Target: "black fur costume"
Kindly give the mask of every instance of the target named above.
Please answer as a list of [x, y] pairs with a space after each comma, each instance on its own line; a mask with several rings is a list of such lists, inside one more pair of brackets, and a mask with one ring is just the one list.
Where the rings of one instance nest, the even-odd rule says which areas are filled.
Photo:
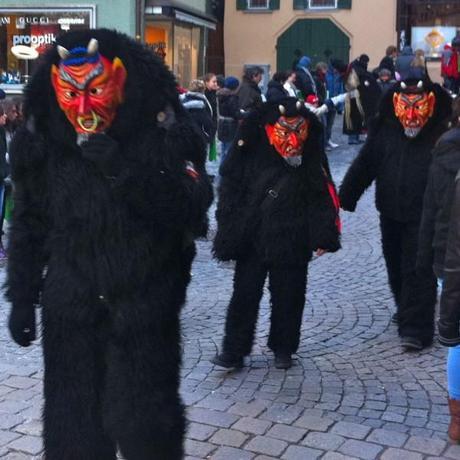
[[[83, 147], [77, 146], [75, 130], [59, 108], [50, 81], [50, 65], [60, 63], [55, 45], [44, 57], [36, 74], [27, 88], [25, 105], [27, 124], [15, 137], [11, 149], [12, 171], [15, 187], [15, 207], [11, 233], [8, 272], [8, 296], [12, 304], [10, 328], [13, 337], [20, 345], [27, 346], [34, 339], [35, 303], [41, 302], [45, 369], [44, 439], [46, 460], [115, 460], [117, 446], [128, 460], [179, 459], [183, 456], [184, 413], [179, 395], [180, 337], [179, 312], [184, 302], [194, 252], [194, 238], [206, 231], [206, 212], [213, 195], [204, 168], [204, 146], [182, 109], [178, 99], [174, 77], [153, 54], [126, 36], [109, 30], [89, 30], [65, 34], [57, 42], [64, 47], [86, 46], [91, 38], [99, 40], [99, 52], [111, 60], [118, 55], [127, 69], [125, 98], [107, 135], [96, 135]], [[193, 161], [200, 178], [196, 182], [185, 170], [185, 160]], [[48, 272], [42, 280], [45, 265]]]
[[321, 248], [332, 252], [340, 249], [339, 233], [336, 223], [337, 213], [326, 186], [326, 175], [330, 178], [326, 158], [321, 146], [322, 129], [316, 117], [303, 107], [298, 112], [293, 98], [284, 104], [293, 115], [299, 113], [310, 121], [309, 136], [304, 144], [302, 165], [296, 168], [289, 166], [269, 143], [264, 127], [266, 123], [274, 123], [280, 115], [277, 104], [266, 104], [244, 121], [237, 134], [235, 143], [221, 168], [222, 179], [219, 191], [219, 201], [216, 214], [218, 229], [214, 243], [214, 255], [221, 260], [236, 260], [233, 295], [228, 309], [223, 346], [223, 352], [242, 357], [249, 354], [252, 346], [259, 305], [265, 280], [268, 273], [272, 309], [271, 326], [268, 345], [276, 353], [294, 353], [298, 348], [302, 315], [304, 306], [308, 263], [314, 250]]
[[437, 140], [446, 127], [445, 122], [450, 112], [451, 102], [450, 97], [439, 85], [425, 82], [424, 87], [427, 92], [433, 91], [437, 99], [433, 115], [415, 138], [408, 138], [394, 112], [393, 95], [395, 91], [402, 91], [399, 83], [383, 97], [377, 117], [373, 120], [367, 141], [349, 169], [340, 188], [340, 198], [343, 209], [353, 212], [361, 196], [374, 180], [376, 181], [376, 206], [380, 214], [383, 252], [387, 267], [389, 281], [397, 307], [400, 336], [418, 338], [425, 346], [432, 342], [434, 328], [434, 310], [436, 298], [436, 281], [433, 273], [416, 275], [416, 262], [419, 229], [423, 205], [423, 197], [432, 156], [431, 152]]

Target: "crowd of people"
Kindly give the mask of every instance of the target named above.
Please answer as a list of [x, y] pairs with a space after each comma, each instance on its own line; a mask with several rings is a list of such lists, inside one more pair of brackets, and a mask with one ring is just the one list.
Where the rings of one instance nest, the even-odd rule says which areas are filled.
[[[194, 239], [207, 235], [207, 215], [214, 193], [204, 163], [216, 156], [216, 137], [222, 142], [216, 214], [217, 228], [212, 251], [217, 260], [235, 262], [232, 295], [228, 306], [222, 347], [211, 362], [226, 369], [241, 368], [251, 351], [265, 280], [269, 279], [271, 315], [268, 345], [274, 354], [276, 368], [289, 369], [299, 345], [309, 264], [312, 258], [340, 250], [342, 229], [339, 210], [354, 212], [361, 197], [374, 181], [388, 281], [393, 295], [401, 346], [408, 352], [429, 347], [435, 338], [435, 308], [438, 284], [442, 284], [439, 341], [451, 348], [448, 360], [449, 407], [451, 411], [450, 438], [460, 443], [460, 216], [459, 139], [460, 105], [447, 90], [429, 80], [422, 54], [406, 49], [398, 56], [395, 47], [389, 47], [378, 69], [369, 72], [369, 57], [363, 53], [348, 65], [338, 60], [313, 65], [310, 58], [297, 49], [292, 69], [274, 74], [264, 95], [260, 88], [263, 68], [247, 67], [241, 79], [209, 73], [178, 92], [176, 80], [163, 63], [136, 42], [117, 32], [103, 29], [74, 31], [59, 38], [44, 56], [26, 92], [26, 120], [21, 123], [21, 104], [6, 100], [0, 122], [4, 124], [5, 142], [0, 138], [1, 158], [10, 150], [15, 197], [9, 244], [7, 295], [12, 304], [8, 327], [15, 342], [26, 347], [36, 338], [35, 304], [42, 304], [45, 381], [44, 432], [46, 459], [76, 458], [115, 459], [117, 447], [126, 459], [182, 459], [185, 417], [179, 395], [180, 343], [180, 310], [183, 305], [195, 251]], [[330, 138], [336, 112], [343, 112], [343, 130], [350, 144], [363, 144], [337, 192], [326, 152], [337, 145]]]

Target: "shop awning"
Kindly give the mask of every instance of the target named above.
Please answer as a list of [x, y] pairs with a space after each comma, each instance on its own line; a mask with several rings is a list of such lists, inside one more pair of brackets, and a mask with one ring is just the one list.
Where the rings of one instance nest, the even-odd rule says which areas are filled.
[[145, 13], [147, 15], [155, 15], [164, 16], [177, 19], [177, 20], [194, 24], [200, 26], [215, 30], [217, 21], [213, 16], [191, 7], [181, 1], [173, 0], [146, 0]]

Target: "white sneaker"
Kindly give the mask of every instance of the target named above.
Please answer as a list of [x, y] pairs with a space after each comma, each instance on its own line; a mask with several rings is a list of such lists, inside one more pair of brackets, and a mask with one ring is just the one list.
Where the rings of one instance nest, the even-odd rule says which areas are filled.
[[330, 139], [327, 144], [330, 148], [334, 148], [333, 149], [338, 147], [340, 145], [333, 142]]

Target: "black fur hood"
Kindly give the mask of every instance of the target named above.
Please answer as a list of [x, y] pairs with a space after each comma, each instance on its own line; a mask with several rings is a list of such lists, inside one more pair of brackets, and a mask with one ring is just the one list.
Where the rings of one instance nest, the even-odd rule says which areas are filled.
[[125, 139], [135, 135], [145, 125], [156, 123], [156, 115], [168, 106], [177, 113], [182, 111], [178, 97], [175, 78], [161, 60], [145, 47], [122, 33], [106, 29], [94, 29], [90, 30], [70, 32], [59, 36], [55, 44], [42, 56], [38, 67], [26, 89], [25, 114], [28, 119], [32, 116], [40, 131], [45, 132], [55, 139], [65, 144], [75, 143], [76, 137], [75, 131], [59, 107], [51, 82], [51, 68], [53, 64], [58, 65], [60, 60], [57, 50], [57, 44], [69, 49], [79, 46], [86, 47], [92, 38], [98, 39], [100, 53], [111, 61], [116, 57], [121, 59], [127, 71], [127, 78], [125, 88], [125, 100], [119, 107], [113, 123], [108, 133], [116, 139]]

